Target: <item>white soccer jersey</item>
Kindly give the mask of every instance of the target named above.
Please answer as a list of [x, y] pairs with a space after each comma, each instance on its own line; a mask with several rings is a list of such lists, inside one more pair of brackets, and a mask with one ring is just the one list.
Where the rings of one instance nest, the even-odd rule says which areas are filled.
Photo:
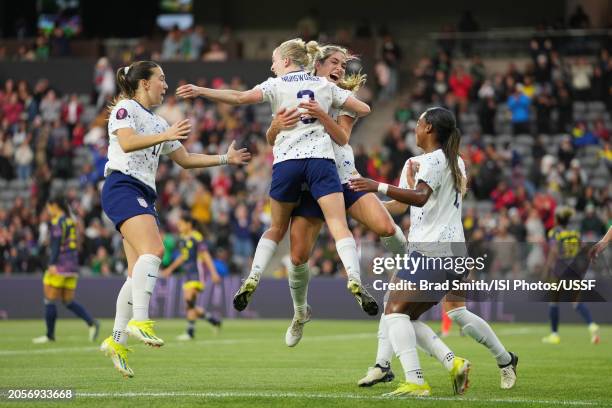
[[113, 171], [118, 171], [131, 176], [143, 182], [156, 191], [155, 180], [160, 155], [171, 153], [181, 147], [181, 143], [177, 141], [164, 142], [148, 148], [128, 153], [124, 152], [120, 145], [115, 131], [124, 128], [133, 128], [138, 135], [152, 135], [164, 132], [169, 126], [163, 118], [148, 110], [133, 99], [123, 99], [111, 111], [108, 123], [109, 142], [108, 159], [104, 173], [106, 178]]
[[[465, 239], [461, 217], [462, 213], [462, 195], [455, 190], [451, 171], [447, 164], [446, 157], [442, 149], [438, 149], [433, 152], [417, 156], [409, 160], [419, 163], [419, 168], [414, 177], [416, 183], [423, 181], [433, 190], [426, 204], [421, 208], [414, 206], [410, 206], [410, 216], [411, 224], [408, 237], [410, 251], [417, 251], [427, 256], [465, 255], [465, 245], [441, 245], [436, 243], [464, 243]], [[408, 186], [406, 177], [408, 162], [407, 160], [402, 171], [399, 184], [399, 188], [413, 188], [416, 186]], [[462, 176], [466, 176], [464, 161], [459, 157], [459, 166]]]
[[[332, 143], [336, 165], [341, 184], [345, 184], [349, 182], [350, 178], [358, 175], [355, 165], [354, 153], [352, 148], [348, 143], [342, 146], [338, 145], [332, 138]], [[356, 114], [348, 111], [332, 108], [329, 113], [331, 117], [335, 120], [340, 116], [346, 115], [355, 118]]]
[[[323, 110], [329, 112], [331, 107], [340, 108], [352, 93], [342, 89], [322, 77], [314, 76], [303, 71], [296, 71], [280, 77], [271, 78], [256, 86], [263, 91], [263, 99], [271, 104], [272, 111], [276, 112], [280, 109], [285, 108], [289, 109], [294, 108], [306, 98], [315, 99]], [[277, 136], [273, 150], [274, 156], [274, 163], [292, 159], [321, 158], [334, 159], [334, 152], [331, 139], [320, 122], [313, 118], [300, 120], [294, 128], [281, 131]]]

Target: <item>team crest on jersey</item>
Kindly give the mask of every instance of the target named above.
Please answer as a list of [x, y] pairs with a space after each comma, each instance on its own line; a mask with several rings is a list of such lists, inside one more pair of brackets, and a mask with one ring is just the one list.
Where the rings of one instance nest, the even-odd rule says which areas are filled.
[[119, 120], [121, 120], [127, 117], [127, 113], [128, 113], [126, 109], [124, 108], [120, 108], [116, 113], [116, 118]]
[[145, 208], [149, 207], [148, 206], [148, 204], [144, 198], [140, 197], [138, 197], [137, 200], [140, 205]]

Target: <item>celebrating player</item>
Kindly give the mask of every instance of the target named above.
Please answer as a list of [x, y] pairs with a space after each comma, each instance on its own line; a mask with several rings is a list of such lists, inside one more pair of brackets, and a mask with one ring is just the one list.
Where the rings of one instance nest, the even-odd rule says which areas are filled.
[[[268, 264], [278, 244], [288, 229], [291, 213], [298, 203], [303, 183], [307, 184], [312, 195], [321, 208], [340, 257], [348, 275], [347, 287], [365, 312], [371, 315], [378, 314], [378, 306], [375, 300], [361, 284], [359, 262], [355, 241], [347, 225], [342, 186], [335, 166], [332, 142], [320, 119], [303, 115], [295, 128], [280, 131], [274, 143], [274, 161], [270, 194], [272, 220], [270, 228], [264, 233], [257, 246], [250, 273], [234, 297], [234, 307], [238, 310], [244, 310], [257, 287], [262, 273]], [[283, 42], [272, 54], [272, 72], [277, 76], [267, 80], [249, 91], [219, 90], [186, 85], [178, 88], [177, 94], [182, 97], [194, 97], [201, 96], [215, 101], [236, 105], [270, 102], [273, 112], [296, 107], [301, 101], [317, 101], [324, 113], [332, 107], [345, 109], [363, 117], [371, 111], [368, 106], [351, 95], [350, 91], [344, 90], [322, 77], [314, 76], [305, 71], [320, 49], [314, 40], [306, 44], [299, 38]]]
[[[460, 136], [452, 112], [442, 108], [431, 108], [422, 114], [416, 125], [416, 144], [426, 152], [417, 158], [420, 168], [416, 175], [417, 184], [413, 190], [406, 185], [396, 187], [362, 178], [350, 180], [350, 186], [357, 191], [378, 191], [396, 200], [387, 203], [387, 209], [405, 211], [406, 204], [411, 206], [411, 224], [408, 238], [411, 258], [421, 258], [421, 265], [426, 265], [431, 257], [451, 258], [457, 253], [456, 242], [460, 251], [465, 248], [463, 229], [461, 221], [461, 202], [466, 180], [464, 164], [458, 154]], [[390, 291], [381, 323], [383, 335], [400, 360], [406, 376], [406, 382], [389, 395], [396, 396], [410, 395], [429, 396], [432, 390], [424, 380], [416, 348], [418, 338], [423, 342], [418, 344], [432, 355], [442, 355], [446, 366], [450, 372], [455, 393], [463, 394], [468, 387], [469, 361], [456, 356], [433, 332], [426, 324], [417, 321], [418, 317], [443, 298], [445, 291], [431, 291], [425, 294], [419, 291]], [[420, 268], [416, 271], [400, 270], [394, 280], [414, 281], [421, 279], [431, 281], [459, 280], [462, 276], [452, 271]]]
[[[351, 177], [357, 175], [352, 147], [348, 143], [356, 118], [352, 112], [332, 108], [328, 113], [322, 110], [316, 101], [302, 102], [298, 107], [306, 110], [305, 114], [318, 120], [324, 125], [327, 132], [332, 138], [336, 166], [342, 186], [346, 210], [351, 216], [381, 237], [381, 241], [386, 248], [395, 254], [404, 254], [406, 250], [406, 239], [402, 231], [393, 221], [387, 210], [373, 193], [355, 192], [348, 187], [348, 182]], [[323, 212], [308, 190], [303, 191], [299, 205], [293, 210], [290, 227], [290, 254], [291, 260], [288, 273], [290, 291], [294, 305], [294, 317], [286, 333], [286, 344], [291, 347], [296, 346], [302, 337], [304, 324], [310, 320], [310, 308], [306, 302], [310, 272], [308, 266], [308, 259], [324, 221]], [[344, 89], [356, 92], [365, 81], [365, 75], [356, 74], [345, 77], [345, 73], [347, 60], [353, 58], [346, 49], [335, 45], [326, 45], [321, 47], [315, 59], [312, 71], [315, 75], [323, 77]], [[282, 130], [294, 127], [299, 120], [301, 114], [296, 110], [280, 110], [273, 120], [266, 136], [270, 144], [274, 145], [277, 136]]]
[[204, 281], [203, 272], [200, 264], [201, 260], [210, 272], [213, 283], [219, 283], [220, 279], [203, 237], [201, 233], [193, 229], [194, 224], [194, 220], [184, 213], [178, 221], [178, 228], [180, 235], [180, 240], [178, 245], [180, 250], [180, 255], [165, 269], [161, 272], [163, 277], [169, 277], [175, 270], [180, 268], [181, 272], [187, 277], [187, 281], [183, 285], [183, 294], [185, 302], [186, 312], [186, 316], [188, 323], [186, 332], [176, 338], [182, 341], [193, 340], [195, 332], [195, 322], [198, 318], [202, 318], [206, 320], [216, 328], [221, 327], [221, 321], [200, 307], [196, 306], [197, 295], [204, 290]]
[[78, 260], [76, 226], [71, 216], [68, 206], [63, 198], [57, 197], [50, 200], [47, 204], [47, 210], [51, 218], [50, 239], [50, 245], [51, 253], [47, 270], [44, 275], [43, 281], [44, 289], [45, 319], [47, 330], [46, 335], [32, 339], [34, 343], [39, 344], [55, 341], [55, 324], [57, 316], [56, 302], [59, 300], [71, 311], [86, 322], [89, 327], [89, 341], [95, 341], [98, 335], [99, 329], [99, 322], [93, 319], [84, 307], [73, 300], [78, 280]]
[[[464, 299], [451, 291], [444, 299], [443, 308], [451, 320], [459, 324], [464, 332], [479, 343], [487, 347], [496, 360], [500, 371], [500, 385], [502, 389], [509, 389], [513, 387], [516, 381], [516, 367], [518, 363], [518, 357], [513, 353], [507, 351], [487, 322], [477, 315], [467, 310]], [[361, 386], [370, 386], [380, 382], [388, 380], [390, 371], [390, 362], [393, 351], [384, 330], [379, 330], [379, 339], [376, 363], [358, 383]], [[413, 322], [417, 336], [417, 344], [427, 350], [451, 371], [453, 366], [446, 361], [444, 348], [437, 347], [435, 339], [433, 346], [429, 344], [431, 338], [424, 334], [426, 330], [431, 331], [420, 322]], [[415, 173], [419, 174], [420, 164], [425, 154], [407, 161], [402, 172], [400, 183], [400, 188], [415, 188]], [[405, 212], [408, 205], [395, 201], [384, 203], [392, 214], [401, 214]], [[463, 228], [454, 223], [452, 229], [461, 228], [461, 234], [452, 233], [452, 239], [460, 238], [463, 243]], [[411, 221], [414, 213], [424, 217], [425, 210], [411, 207]], [[459, 158], [457, 164], [461, 166], [462, 184], [466, 181], [463, 161]], [[459, 218], [461, 213], [460, 209], [461, 203], [457, 195], [452, 207], [459, 209]], [[443, 149], [458, 149], [458, 140], [456, 140], [457, 146], [448, 146]], [[433, 224], [423, 230], [432, 229]], [[423, 225], [417, 217], [418, 225]], [[432, 214], [432, 210], [428, 210], [428, 214]], [[430, 236], [435, 237], [436, 233]]]
[[128, 278], [119, 292], [113, 334], [103, 342], [101, 349], [110, 356], [116, 368], [126, 377], [133, 377], [133, 370], [127, 365], [127, 332], [146, 344], [157, 347], [162, 346], [165, 342], [154, 333], [154, 323], [148, 316], [149, 302], [158, 276], [163, 246], [157, 223], [155, 177], [160, 155], [165, 154], [183, 168], [199, 168], [229, 164], [242, 165], [251, 158], [246, 149], [235, 150], [233, 142], [225, 155], [209, 155], [189, 153], [179, 141], [187, 138], [191, 130], [189, 118], [169, 126], [165, 120], [151, 111], [152, 107], [160, 105], [167, 89], [164, 72], [158, 64], [148, 61], [139, 61], [117, 70], [117, 82], [121, 93], [110, 113], [108, 128], [110, 140], [105, 174], [106, 178], [102, 192], [102, 208], [123, 236], [124, 248], [128, 262]]

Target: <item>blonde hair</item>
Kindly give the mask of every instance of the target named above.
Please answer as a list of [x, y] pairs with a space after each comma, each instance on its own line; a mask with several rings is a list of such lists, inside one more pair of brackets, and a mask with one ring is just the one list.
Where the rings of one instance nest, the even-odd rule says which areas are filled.
[[288, 58], [291, 62], [293, 64], [305, 69], [312, 65], [313, 62], [317, 57], [320, 52], [319, 44], [315, 41], [310, 41], [306, 43], [300, 38], [297, 38], [288, 40], [280, 44], [277, 48], [280, 58]]
[[[357, 57], [349, 53], [347, 49], [337, 45], [330, 44], [318, 47], [319, 51], [311, 62], [309, 69], [313, 74], [316, 74], [316, 63], [318, 62], [322, 64], [333, 54], [337, 52], [341, 53], [345, 57], [347, 62], [351, 60], [358, 60]], [[358, 73], [345, 76], [338, 81], [337, 85], [341, 88], [354, 92], [356, 92], [361, 86], [365, 84], [368, 75], [362, 74], [360, 70]]]

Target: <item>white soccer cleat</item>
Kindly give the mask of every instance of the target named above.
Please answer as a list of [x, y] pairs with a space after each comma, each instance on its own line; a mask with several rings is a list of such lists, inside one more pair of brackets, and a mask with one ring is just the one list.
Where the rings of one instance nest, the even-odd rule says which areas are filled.
[[509, 389], [513, 388], [516, 382], [517, 377], [516, 370], [518, 362], [518, 356], [511, 352], [509, 352], [511, 358], [511, 362], [505, 366], [500, 368], [501, 384], [500, 382], [501, 389]]
[[390, 382], [394, 380], [395, 376], [390, 367], [383, 367], [377, 363], [374, 367], [369, 367], [365, 377], [361, 378], [357, 383], [359, 387], [370, 387], [378, 383], [383, 382]]
[[193, 340], [193, 336], [192, 338], [188, 333], [184, 333], [176, 337], [176, 340], [181, 341], [189, 341]]
[[286, 332], [285, 340], [287, 347], [293, 347], [297, 345], [300, 341], [303, 335], [303, 329], [305, 324], [310, 321], [312, 313], [310, 305], [308, 305], [305, 315], [301, 318], [294, 317], [291, 324]]
[[43, 344], [53, 342], [56, 340], [50, 338], [45, 335], [43, 336], [37, 337], [31, 340], [35, 344]]
[[599, 344], [600, 340], [599, 326], [595, 323], [591, 323], [588, 327], [589, 331], [591, 335], [591, 343], [594, 344]]
[[94, 320], [94, 321], [93, 325], [89, 327], [89, 341], [94, 343], [97, 339], [99, 334], [100, 324], [98, 320]]

